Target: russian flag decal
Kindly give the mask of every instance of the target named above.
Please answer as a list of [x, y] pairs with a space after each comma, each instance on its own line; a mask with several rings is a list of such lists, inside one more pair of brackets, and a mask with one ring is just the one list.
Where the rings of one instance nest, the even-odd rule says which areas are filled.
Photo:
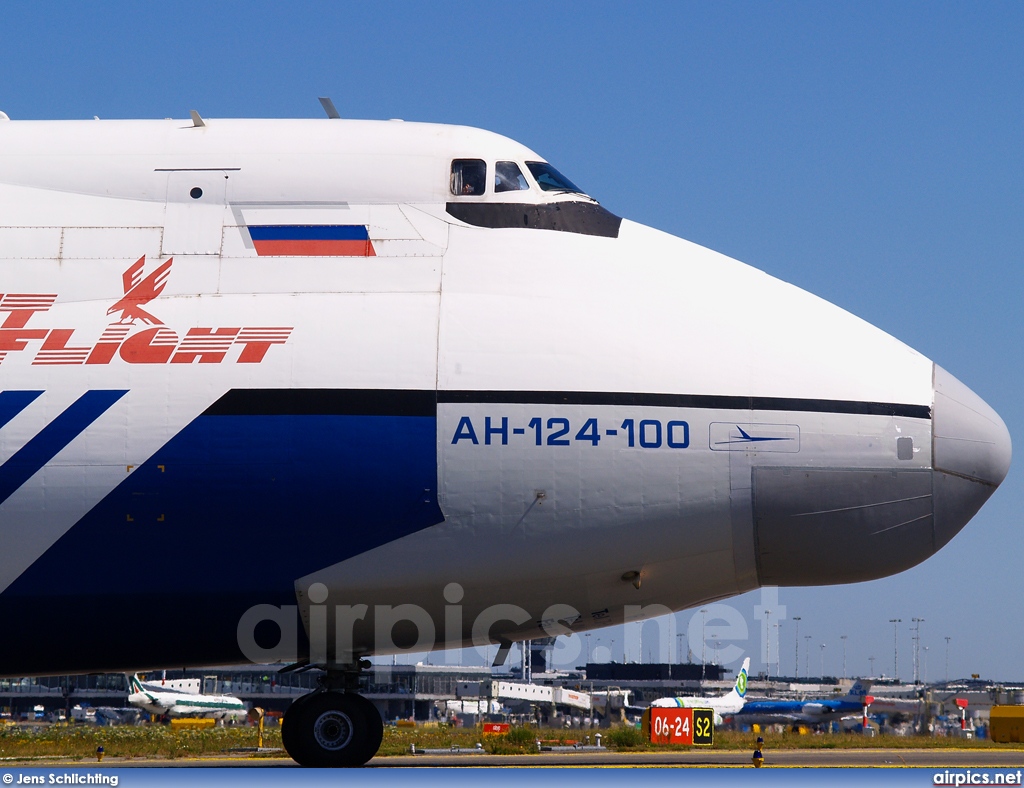
[[247, 227], [258, 256], [375, 256], [375, 252], [366, 227], [362, 225], [264, 225]]

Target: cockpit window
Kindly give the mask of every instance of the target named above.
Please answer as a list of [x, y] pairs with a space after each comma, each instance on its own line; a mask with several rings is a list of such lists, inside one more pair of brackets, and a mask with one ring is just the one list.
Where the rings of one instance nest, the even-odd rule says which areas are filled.
[[495, 182], [494, 191], [497, 193], [511, 191], [527, 190], [530, 186], [517, 163], [509, 161], [498, 161], [495, 166]]
[[452, 161], [451, 178], [451, 192], [455, 195], [480, 195], [484, 194], [486, 183], [486, 164], [483, 160], [475, 159], [456, 159]]
[[551, 165], [545, 162], [526, 162], [527, 166], [542, 190], [556, 192], [568, 192], [584, 194], [582, 190], [574, 184]]

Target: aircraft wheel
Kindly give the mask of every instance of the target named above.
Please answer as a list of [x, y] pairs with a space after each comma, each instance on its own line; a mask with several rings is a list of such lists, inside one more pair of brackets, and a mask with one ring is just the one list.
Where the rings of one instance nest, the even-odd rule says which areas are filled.
[[282, 743], [286, 751], [296, 760], [299, 760], [294, 753], [298, 752], [301, 738], [297, 732], [301, 730], [302, 707], [315, 697], [318, 693], [312, 692], [295, 699], [286, 710], [282, 720], [281, 733]]
[[307, 696], [309, 700], [289, 708], [289, 715], [293, 710], [297, 713], [286, 718], [282, 734], [291, 726], [291, 733], [282, 740], [290, 756], [303, 766], [318, 767], [346, 767], [361, 766], [373, 757], [379, 747], [383, 732], [380, 716], [370, 702], [353, 693], [322, 692]]
[[384, 730], [383, 721], [379, 712], [372, 702], [360, 695], [352, 693], [348, 693], [350, 698], [362, 707], [364, 716], [367, 722], [368, 740], [368, 744], [372, 749], [372, 753], [374, 756], [379, 749], [383, 740]]

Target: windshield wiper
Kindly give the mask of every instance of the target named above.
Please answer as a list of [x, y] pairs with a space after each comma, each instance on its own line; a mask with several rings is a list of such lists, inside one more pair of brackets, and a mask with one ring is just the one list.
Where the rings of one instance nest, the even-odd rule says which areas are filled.
[[578, 190], [568, 189], [556, 189], [545, 192], [548, 194], [558, 195], [563, 194], [569, 194], [578, 195], [595, 204], [600, 204], [597, 200], [586, 193]]

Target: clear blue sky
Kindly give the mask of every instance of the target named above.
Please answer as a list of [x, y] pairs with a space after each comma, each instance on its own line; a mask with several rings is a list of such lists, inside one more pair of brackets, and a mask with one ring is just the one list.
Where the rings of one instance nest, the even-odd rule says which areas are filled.
[[[536, 149], [613, 211], [736, 257], [839, 304], [911, 344], [969, 384], [1002, 414], [1023, 453], [1022, 385], [1024, 204], [1024, 3], [628, 3], [200, 2], [87, 4], [10, 0], [4, 3], [4, 45], [0, 50], [0, 108], [13, 118], [184, 117], [193, 107], [208, 117], [318, 117], [317, 95], [330, 95], [344, 117], [423, 120], [476, 125], [506, 134]], [[1024, 562], [1024, 462], [1018, 456], [1006, 482], [977, 518], [937, 556], [900, 576], [855, 586], [780, 590], [780, 600], [816, 646], [826, 642], [825, 671], [841, 673], [839, 636], [847, 634], [849, 673], [867, 673], [869, 656], [877, 656], [876, 671], [892, 672], [894, 618], [900, 618], [900, 673], [910, 678], [910, 618], [921, 617], [931, 679], [944, 675], [945, 636], [951, 636], [950, 675], [1024, 680], [1024, 616], [1020, 580]], [[793, 673], [792, 621], [783, 624], [782, 672]], [[733, 602], [752, 622], [755, 598], [748, 595]], [[811, 672], [820, 670], [816, 647]]]

